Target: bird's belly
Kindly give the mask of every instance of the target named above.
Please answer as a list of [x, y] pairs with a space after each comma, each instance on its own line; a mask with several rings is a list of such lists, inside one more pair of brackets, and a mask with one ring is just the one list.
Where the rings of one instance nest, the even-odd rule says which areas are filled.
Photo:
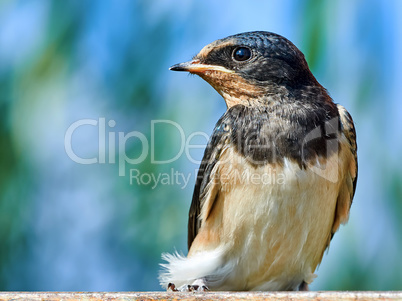
[[[337, 160], [337, 156], [328, 159], [325, 171], [308, 168], [302, 170], [297, 163], [286, 160], [284, 165], [268, 165], [256, 168], [245, 162], [238, 164], [227, 164], [219, 170], [222, 187], [222, 200], [220, 240], [226, 246], [225, 259], [225, 264], [232, 272], [223, 284], [222, 289], [268, 290], [294, 290], [303, 281], [310, 283], [314, 277], [313, 272], [321, 260], [324, 251], [329, 241], [339, 187], [338, 181], [333, 181], [333, 171], [338, 162], [330, 162]], [[240, 162], [245, 159], [239, 157]]]

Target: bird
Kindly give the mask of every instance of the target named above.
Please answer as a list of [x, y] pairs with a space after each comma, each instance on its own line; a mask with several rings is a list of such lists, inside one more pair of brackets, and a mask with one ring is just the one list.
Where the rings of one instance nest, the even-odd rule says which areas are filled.
[[352, 117], [343, 106], [334, 102], [325, 88], [319, 83], [310, 70], [304, 55], [293, 43], [281, 35], [264, 31], [255, 31], [237, 34], [212, 42], [206, 46], [190, 61], [174, 65], [169, 69], [175, 71], [185, 71], [199, 76], [213, 87], [224, 99], [227, 109], [218, 121], [208, 142], [197, 176], [188, 218], [188, 256], [176, 252], [172, 254], [164, 253], [162, 266], [159, 278], [161, 286], [171, 291], [306, 291], [316, 276], [315, 272], [339, 227], [348, 221], [351, 204], [355, 194], [358, 170], [356, 133]]

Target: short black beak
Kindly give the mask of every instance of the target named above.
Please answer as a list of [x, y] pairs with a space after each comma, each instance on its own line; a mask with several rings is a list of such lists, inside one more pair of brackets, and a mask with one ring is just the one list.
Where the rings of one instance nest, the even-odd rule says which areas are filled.
[[188, 62], [187, 62], [176, 64], [170, 67], [169, 70], [176, 71], [190, 71], [191, 67], [191, 65], [198, 63], [198, 61], [190, 61]]
[[176, 64], [170, 67], [169, 69], [173, 71], [185, 71], [196, 74], [200, 74], [206, 71], [216, 71], [228, 73], [234, 73], [234, 71], [232, 70], [226, 69], [225, 67], [221, 66], [210, 65], [201, 63], [199, 59], [194, 59], [194, 60], [187, 62]]

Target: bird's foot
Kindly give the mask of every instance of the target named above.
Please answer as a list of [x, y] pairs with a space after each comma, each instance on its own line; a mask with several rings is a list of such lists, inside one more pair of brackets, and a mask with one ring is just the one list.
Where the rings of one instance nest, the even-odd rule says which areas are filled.
[[205, 283], [204, 279], [196, 279], [191, 285], [187, 285], [185, 291], [196, 292], [204, 292], [209, 291], [209, 289]]
[[171, 292], [175, 292], [179, 290], [178, 289], [177, 290], [175, 284], [171, 283], [169, 283], [167, 289], [167, 291]]
[[174, 283], [169, 283], [167, 289], [167, 291], [172, 292], [179, 292], [177, 291], [184, 292], [204, 292], [209, 291], [209, 289], [205, 284], [203, 280], [196, 280], [190, 285], [184, 285], [178, 288], [177, 289]]
[[196, 285], [192, 284], [194, 285], [187, 285], [186, 289], [183, 291], [190, 292], [204, 292], [209, 291], [208, 287], [204, 285], [200, 285], [202, 286], [195, 284]]

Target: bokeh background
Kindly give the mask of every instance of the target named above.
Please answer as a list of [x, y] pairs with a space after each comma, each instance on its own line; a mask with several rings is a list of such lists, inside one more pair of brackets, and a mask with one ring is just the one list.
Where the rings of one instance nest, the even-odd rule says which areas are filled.
[[[186, 251], [186, 224], [197, 165], [184, 154], [170, 163], [153, 164], [149, 155], [139, 163], [124, 165], [126, 176], [120, 176], [118, 160], [125, 152], [129, 158], [138, 158], [143, 150], [141, 140], [135, 137], [128, 139], [123, 150], [118, 143], [119, 133], [140, 132], [149, 142], [153, 136], [154, 157], [158, 160], [172, 159], [180, 149], [180, 133], [172, 126], [157, 124], [152, 137], [151, 120], [171, 120], [180, 125], [186, 137], [195, 132], [211, 133], [215, 123], [225, 110], [225, 103], [216, 92], [199, 78], [167, 71], [170, 65], [190, 59], [205, 45], [216, 39], [240, 32], [255, 30], [272, 31], [286, 36], [304, 52], [314, 75], [329, 91], [334, 100], [344, 105], [353, 115], [358, 133], [359, 159], [359, 179], [349, 224], [335, 235], [330, 248], [317, 272], [319, 276], [312, 286], [313, 290], [402, 290], [402, 102], [400, 89], [402, 84], [402, 1], [362, 0], [315, 1], [311, 0], [253, 1], [126, 0], [46, 1], [1, 1], [0, 5], [0, 290], [57, 290], [93, 291], [160, 290], [157, 279], [161, 252]], [[140, 185], [130, 182], [129, 169], [135, 169], [144, 174], [179, 172], [191, 176], [188, 186], [173, 183]], [[91, 119], [98, 124], [79, 127], [72, 136], [72, 149], [80, 158], [97, 158], [98, 164], [80, 164], [73, 161], [65, 151], [65, 135], [71, 124], [82, 119]], [[106, 148], [99, 151], [99, 129], [103, 119], [106, 123]], [[190, 157], [201, 160], [203, 149], [192, 149]], [[205, 138], [199, 135], [191, 143], [206, 144]]]

